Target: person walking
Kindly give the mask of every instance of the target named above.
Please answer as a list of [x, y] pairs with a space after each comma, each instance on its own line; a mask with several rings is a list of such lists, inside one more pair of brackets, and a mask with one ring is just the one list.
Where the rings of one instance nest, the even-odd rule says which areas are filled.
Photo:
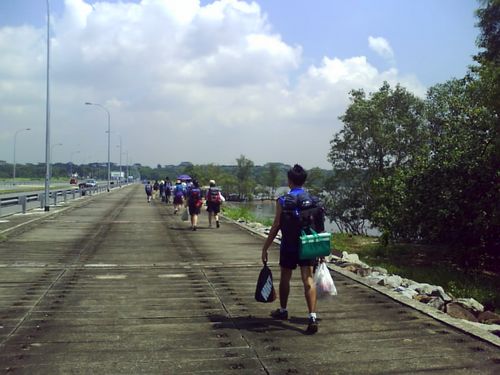
[[209, 227], [212, 227], [212, 216], [216, 222], [216, 227], [219, 228], [220, 226], [219, 218], [218, 213], [219, 215], [221, 205], [225, 200], [219, 189], [216, 185], [214, 180], [209, 180], [209, 188], [206, 195], [207, 208], [209, 223]]
[[193, 180], [192, 185], [188, 191], [187, 196], [187, 200], [188, 204], [189, 214], [191, 218], [191, 227], [193, 231], [197, 230], [198, 215], [200, 214], [201, 208], [203, 204], [202, 198], [202, 194], [197, 180]]
[[184, 201], [185, 194], [185, 190], [180, 180], [177, 180], [175, 185], [173, 189], [174, 198], [173, 202], [174, 206], [174, 214], [177, 214], [178, 210], [182, 208]]
[[158, 180], [155, 180], [154, 184], [153, 185], [153, 199], [157, 199], [158, 195], [159, 188], [159, 184]]
[[324, 223], [316, 223], [324, 219], [324, 215], [316, 199], [309, 194], [303, 187], [307, 177], [307, 172], [298, 163], [287, 173], [290, 192], [278, 198], [276, 205], [276, 215], [271, 229], [262, 249], [261, 259], [265, 265], [268, 260], [268, 250], [280, 229], [282, 236], [280, 248], [280, 281], [279, 285], [280, 307], [271, 313], [272, 318], [284, 320], [288, 319], [288, 313], [287, 306], [290, 289], [290, 282], [293, 270], [299, 265], [308, 311], [308, 324], [306, 333], [313, 334], [318, 331], [316, 308], [317, 302], [315, 285], [313, 279], [313, 269], [317, 261], [316, 259], [300, 260], [299, 255], [300, 236], [301, 230], [315, 226], [318, 231], [324, 231]]
[[152, 196], [153, 188], [150, 182], [151, 181], [147, 181], [147, 183], [145, 185], [145, 190], [147, 197], [147, 202], [150, 203], [151, 201]]
[[170, 203], [170, 199], [172, 192], [172, 184], [169, 178], [170, 177], [166, 177], [165, 182], [165, 194], [166, 204], [168, 204]]
[[161, 200], [161, 202], [165, 202], [165, 183], [162, 179], [159, 184], [159, 189]]

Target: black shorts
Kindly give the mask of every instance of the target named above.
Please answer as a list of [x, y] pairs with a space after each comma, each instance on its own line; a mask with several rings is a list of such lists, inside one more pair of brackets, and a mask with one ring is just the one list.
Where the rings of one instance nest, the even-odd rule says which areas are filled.
[[208, 202], [207, 203], [207, 211], [212, 213], [217, 214], [220, 212], [220, 203]]
[[289, 269], [296, 269], [298, 264], [299, 267], [308, 266], [314, 267], [317, 262], [317, 258], [311, 259], [300, 260], [298, 252], [291, 252], [280, 249], [280, 259], [279, 263], [281, 267]]
[[183, 204], [183, 197], [181, 196], [175, 196], [174, 199], [174, 204], [178, 205]]
[[199, 215], [201, 210], [199, 209], [202, 207], [197, 207], [194, 205], [190, 205], [188, 206], [189, 208], [189, 214], [192, 215]]

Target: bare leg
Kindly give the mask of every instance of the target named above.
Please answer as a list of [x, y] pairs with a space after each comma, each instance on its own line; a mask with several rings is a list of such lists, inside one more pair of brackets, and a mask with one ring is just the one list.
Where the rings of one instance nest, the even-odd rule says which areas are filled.
[[279, 287], [280, 303], [281, 308], [286, 309], [290, 290], [290, 282], [293, 270], [287, 268], [281, 267], [281, 274]]
[[309, 313], [315, 313], [316, 311], [317, 298], [316, 297], [316, 290], [313, 278], [313, 266], [305, 266], [301, 268], [301, 275], [304, 287], [304, 292], [307, 305]]
[[212, 213], [210, 210], [208, 213], [209, 226], [211, 227], [212, 225]]

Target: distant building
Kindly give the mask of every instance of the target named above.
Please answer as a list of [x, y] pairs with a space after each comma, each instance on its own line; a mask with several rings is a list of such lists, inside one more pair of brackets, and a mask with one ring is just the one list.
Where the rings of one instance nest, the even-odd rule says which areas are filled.
[[7, 164], [6, 161], [2, 160], [0, 160], [0, 166], [2, 166]]

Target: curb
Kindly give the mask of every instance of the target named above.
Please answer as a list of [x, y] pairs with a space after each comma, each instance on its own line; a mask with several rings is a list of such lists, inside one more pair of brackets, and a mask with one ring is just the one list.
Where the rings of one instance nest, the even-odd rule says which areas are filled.
[[[479, 328], [467, 323], [466, 321], [452, 317], [443, 312], [412, 299], [407, 298], [394, 291], [388, 289], [384, 287], [370, 284], [361, 277], [333, 264], [328, 263], [329, 269], [346, 277], [363, 285], [384, 295], [395, 301], [427, 315], [440, 322], [459, 330], [460, 331], [480, 339], [500, 348], [500, 338], [492, 333]], [[252, 233], [267, 239], [267, 235], [257, 231], [239, 222], [224, 216], [224, 219]], [[280, 241], [275, 239], [274, 243], [280, 244]]]

